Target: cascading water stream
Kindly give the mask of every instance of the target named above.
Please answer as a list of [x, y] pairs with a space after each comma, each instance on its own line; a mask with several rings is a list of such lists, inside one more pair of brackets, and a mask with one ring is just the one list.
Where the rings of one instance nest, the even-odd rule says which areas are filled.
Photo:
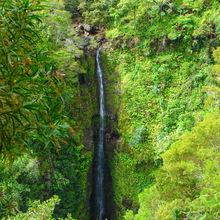
[[104, 218], [105, 207], [104, 200], [104, 128], [105, 130], [104, 121], [105, 112], [104, 103], [104, 95], [103, 78], [100, 60], [100, 50], [102, 49], [98, 49], [96, 56], [97, 70], [98, 79], [99, 83], [100, 105], [100, 122], [98, 142], [97, 149], [97, 161], [95, 169], [95, 196], [94, 194], [95, 199], [96, 215], [95, 219], [99, 220], [103, 220]]

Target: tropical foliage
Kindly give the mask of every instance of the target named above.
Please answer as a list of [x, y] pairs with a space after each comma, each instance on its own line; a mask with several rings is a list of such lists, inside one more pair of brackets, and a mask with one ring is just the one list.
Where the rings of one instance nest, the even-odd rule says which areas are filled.
[[[77, 71], [85, 69], [77, 59], [83, 55], [82, 51], [76, 46], [78, 42], [82, 43], [70, 28], [71, 22], [71, 14], [64, 10], [64, 3], [60, 1], [51, 1], [49, 6], [45, 1], [25, 0], [0, 1], [0, 25], [1, 29], [0, 40], [0, 70], [0, 134], [1, 138], [0, 147], [1, 156], [0, 165], [0, 217], [18, 214], [15, 219], [29, 219], [33, 212], [35, 220], [44, 213], [48, 212], [43, 218], [51, 219], [55, 205], [57, 204], [54, 214], [55, 217], [65, 217], [69, 213], [78, 216], [82, 215], [86, 216], [88, 211], [79, 214], [86, 198], [86, 186], [87, 174], [91, 161], [91, 152], [84, 152], [83, 139], [83, 125], [76, 121], [82, 117], [81, 101], [78, 75]], [[56, 194], [60, 197], [59, 202], [57, 196], [48, 203], [44, 202], [41, 206], [37, 200], [44, 201]], [[39, 206], [38, 210], [31, 208], [27, 213], [21, 214], [28, 209], [30, 202], [33, 207]], [[81, 114], [76, 113], [75, 107], [80, 108]]]
[[[111, 164], [113, 180], [114, 199], [118, 207], [118, 219], [123, 218], [121, 214], [132, 207], [132, 211], [126, 212], [125, 219], [173, 219], [175, 214], [178, 220], [181, 214], [187, 215], [187, 210], [195, 216], [203, 215], [204, 219], [219, 216], [214, 210], [199, 211], [209, 203], [216, 207], [219, 191], [207, 192], [208, 186], [199, 185], [198, 181], [192, 173], [201, 177], [202, 181], [206, 181], [202, 174], [198, 174], [193, 168], [203, 166], [199, 160], [193, 164], [187, 159], [180, 162], [178, 157], [174, 159], [175, 163], [169, 165], [171, 170], [166, 172], [173, 173], [172, 177], [162, 176], [166, 161], [165, 156], [175, 145], [178, 152], [182, 148], [190, 158], [196, 150], [184, 144], [180, 146], [178, 141], [184, 133], [188, 134], [197, 123], [209, 112], [219, 108], [219, 72], [218, 68], [219, 22], [219, 3], [215, 1], [157, 1], [140, 1], [129, 3], [129, 1], [118, 1], [117, 5], [110, 10], [112, 22], [108, 23], [106, 35], [115, 51], [107, 51], [103, 59], [107, 81], [107, 107], [110, 111], [118, 116], [118, 131], [121, 137], [122, 144], [115, 151], [115, 155]], [[210, 202], [204, 200], [208, 194], [213, 198]], [[135, 20], [136, 27], [134, 30], [134, 6], [136, 15]], [[166, 194], [162, 199], [162, 189]], [[175, 182], [168, 184], [165, 180]], [[178, 181], [182, 181], [182, 185], [178, 185]], [[211, 157], [206, 159], [211, 163]], [[138, 214], [133, 216], [139, 208]], [[216, 161], [220, 160], [218, 154]], [[219, 149], [218, 143], [215, 149]], [[213, 178], [217, 178], [216, 172]], [[217, 139], [218, 135], [212, 138]], [[140, 197], [136, 196], [141, 192]]]
[[[117, 219], [212, 219], [220, 219], [219, 182], [219, 164], [220, 126], [219, 109], [220, 49], [219, 0], [213, 0], [81, 0], [74, 1], [66, 0], [39, 1], [34, 0], [1, 0], [0, 5], [0, 154], [0, 217], [4, 219], [36, 219], [45, 218], [49, 219], [72, 218], [69, 213], [76, 219], [89, 219], [88, 204], [91, 185], [89, 179], [93, 147], [90, 141], [92, 134], [92, 121], [98, 113], [94, 75], [95, 69], [95, 60], [90, 50], [98, 45], [94, 40], [100, 37], [98, 32], [97, 37], [87, 31], [76, 33], [73, 27], [79, 26], [79, 22], [89, 25], [99, 32], [104, 29], [107, 41], [103, 46], [106, 50], [102, 54], [102, 62], [105, 74], [105, 88], [106, 108], [110, 116], [115, 115], [112, 126], [120, 136], [114, 145], [114, 155], [109, 161], [113, 185], [113, 197], [116, 207]], [[87, 49], [85, 39], [92, 42]], [[86, 141], [88, 147], [83, 146]]]

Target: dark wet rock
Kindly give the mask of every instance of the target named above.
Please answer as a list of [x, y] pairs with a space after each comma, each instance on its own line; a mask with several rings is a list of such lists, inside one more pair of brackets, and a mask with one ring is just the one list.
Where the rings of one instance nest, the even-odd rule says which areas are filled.
[[92, 29], [90, 25], [86, 24], [83, 25], [85, 31], [90, 32]]
[[97, 42], [100, 43], [105, 43], [106, 41], [106, 39], [105, 38], [104, 38], [97, 39]]
[[84, 30], [84, 26], [83, 25], [79, 25], [78, 27], [80, 30]]
[[78, 76], [79, 82], [81, 86], [86, 84], [86, 81], [85, 77], [86, 73], [84, 73], [78, 72]]
[[91, 38], [88, 36], [83, 36], [82, 38], [84, 42], [84, 47], [85, 47], [89, 46], [90, 40]]
[[79, 36], [83, 34], [84, 32], [84, 26], [82, 25], [78, 25], [75, 29], [77, 37], [78, 36]]
[[106, 118], [107, 118], [113, 121], [117, 121], [117, 116], [113, 114], [109, 113], [106, 113]]
[[96, 34], [98, 33], [96, 32], [100, 29], [96, 26], [92, 26], [88, 24], [84, 24], [83, 27], [84, 27], [84, 31], [90, 33], [88, 34], [93, 34], [91, 35]]
[[122, 201], [122, 205], [128, 209], [131, 209], [132, 207], [132, 200], [123, 199]]

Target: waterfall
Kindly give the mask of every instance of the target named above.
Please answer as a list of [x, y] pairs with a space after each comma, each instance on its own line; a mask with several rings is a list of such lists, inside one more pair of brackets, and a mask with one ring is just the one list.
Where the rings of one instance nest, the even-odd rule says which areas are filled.
[[105, 112], [104, 103], [104, 92], [103, 81], [103, 77], [100, 60], [100, 50], [102, 49], [98, 49], [96, 56], [97, 70], [98, 79], [99, 83], [100, 105], [100, 123], [98, 140], [97, 151], [97, 163], [95, 168], [96, 172], [95, 181], [95, 201], [96, 213], [96, 217], [95, 219], [99, 220], [103, 220], [104, 218], [105, 207], [104, 200], [104, 128], [105, 130], [104, 121]]

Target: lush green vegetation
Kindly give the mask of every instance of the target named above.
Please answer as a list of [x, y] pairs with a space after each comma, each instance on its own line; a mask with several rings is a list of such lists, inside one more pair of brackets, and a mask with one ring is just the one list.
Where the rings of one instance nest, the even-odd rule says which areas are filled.
[[[219, 158], [217, 154], [219, 147], [218, 139], [219, 133], [219, 125], [215, 125], [216, 130], [212, 129], [211, 119], [218, 116], [219, 112], [214, 113], [209, 116], [205, 117], [208, 112], [214, 112], [219, 106], [219, 48], [215, 50], [219, 44], [219, 3], [215, 1], [161, 1], [118, 1], [118, 5], [109, 9], [108, 23], [106, 35], [115, 51], [107, 51], [103, 59], [107, 81], [107, 105], [111, 112], [118, 115], [118, 131], [121, 136], [122, 143], [115, 151], [115, 156], [111, 164], [113, 180], [114, 198], [118, 208], [118, 218], [121, 219], [124, 212], [128, 209], [133, 209], [125, 213], [124, 219], [179, 219], [193, 212], [192, 220], [197, 216], [206, 219], [218, 218], [219, 188], [211, 185], [219, 183], [218, 175], [219, 169]], [[217, 142], [214, 146], [210, 143], [205, 146], [203, 136], [207, 137], [207, 141], [213, 138]], [[202, 128], [207, 127], [207, 133], [202, 132], [199, 122], [204, 120]], [[210, 150], [213, 146], [213, 155], [206, 155], [206, 151]], [[197, 132], [188, 133], [196, 126]], [[193, 145], [195, 141], [197, 145]]]
[[[71, 28], [71, 14], [64, 10], [64, 3], [60, 1], [52, 1], [48, 2], [31, 0], [9, 0], [0, 2], [0, 25], [1, 29], [0, 40], [0, 97], [0, 134], [1, 138], [0, 147], [1, 158], [0, 163], [0, 218], [19, 213], [14, 219], [30, 219], [30, 215], [37, 219], [45, 212], [43, 219], [51, 219], [55, 204], [60, 204], [55, 207], [54, 218], [65, 217], [69, 213], [76, 217], [88, 218], [88, 207], [85, 207], [87, 179], [88, 171], [91, 165], [92, 152], [85, 149], [83, 145], [84, 139], [84, 129], [90, 127], [91, 113], [81, 103], [88, 103], [88, 108], [92, 107], [90, 93], [85, 97], [81, 97], [81, 92], [88, 93], [88, 88], [80, 88], [78, 73], [86, 73], [88, 64], [83, 61], [83, 52], [76, 45], [83, 45], [82, 39], [75, 36], [75, 32]], [[47, 200], [55, 195], [59, 196], [46, 203], [34, 202]], [[32, 204], [28, 212], [23, 214], [28, 208]]]
[[179, 219], [180, 215], [185, 218], [189, 212], [192, 220], [197, 216], [201, 217], [198, 219], [213, 219], [213, 217], [219, 218], [220, 214], [219, 211], [220, 207], [219, 192], [219, 181], [220, 181], [218, 173], [220, 169], [219, 162], [219, 139], [220, 129], [219, 110], [210, 114], [208, 114], [202, 122], [198, 123], [194, 129], [180, 137], [180, 140], [171, 145], [170, 149], [165, 152], [162, 156], [163, 160], [163, 165], [159, 172], [156, 175], [156, 184], [144, 190], [139, 197], [140, 207], [138, 214], [134, 215], [131, 211], [126, 213], [126, 219], [170, 219], [174, 218]]
[[[220, 218], [219, 196], [220, 192], [219, 166], [220, 128], [219, 100], [220, 52], [219, 42], [220, 36], [220, 13], [218, 0], [84, 0], [53, 0], [48, 2], [32, 0], [2, 0], [0, 4], [0, 104], [0, 217], [15, 219], [39, 219], [42, 214], [44, 219], [73, 218], [68, 213], [77, 219], [88, 219], [88, 193], [87, 177], [92, 161], [92, 149], [85, 148], [83, 144], [92, 126], [92, 116], [98, 113], [95, 99], [96, 91], [94, 84], [94, 58], [84, 56], [84, 40], [73, 31], [71, 18], [80, 17], [81, 22], [104, 29], [108, 42], [102, 46], [106, 48], [101, 60], [105, 71], [106, 106], [109, 113], [117, 116], [117, 121], [113, 126], [120, 135], [110, 164], [113, 183], [114, 198], [118, 219], [179, 219], [183, 218], [216, 219]], [[80, 75], [89, 82], [88, 86], [80, 84]]]

